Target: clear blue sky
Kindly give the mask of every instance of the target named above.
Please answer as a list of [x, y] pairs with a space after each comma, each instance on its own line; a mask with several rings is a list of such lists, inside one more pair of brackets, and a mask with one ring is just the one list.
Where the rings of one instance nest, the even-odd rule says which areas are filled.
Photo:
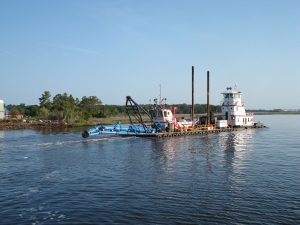
[[300, 108], [300, 0], [214, 0], [210, 1], [194, 0], [45, 0], [0, 0], [0, 78], [1, 82], [0, 97], [7, 104], [39, 104], [38, 99], [46, 89], [53, 95], [66, 92], [76, 97], [96, 95], [105, 104], [125, 104], [125, 95], [131, 95], [138, 103], [146, 103], [159, 95], [159, 85], [162, 84], [162, 96], [167, 98], [169, 103], [191, 103], [191, 66], [195, 65], [195, 103], [206, 103], [206, 71], [211, 70], [211, 104], [219, 104], [221, 100], [221, 92], [228, 86], [236, 85], [244, 93], [243, 97], [248, 108], [262, 108], [267, 109], [282, 108], [287, 109]]

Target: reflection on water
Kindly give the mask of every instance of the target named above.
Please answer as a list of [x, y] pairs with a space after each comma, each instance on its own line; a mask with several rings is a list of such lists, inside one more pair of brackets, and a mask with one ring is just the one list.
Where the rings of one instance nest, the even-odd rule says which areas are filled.
[[153, 162], [157, 165], [154, 165], [162, 171], [167, 172], [171, 172], [174, 166], [174, 163], [176, 163], [176, 158], [175, 160], [176, 154], [176, 150], [180, 144], [180, 142], [181, 142], [179, 138], [175, 139], [173, 140], [175, 141], [165, 141], [164, 139], [154, 140], [151, 142], [153, 151], [152, 158]]
[[3, 144], [4, 140], [4, 133], [5, 135], [4, 131], [0, 131], [0, 159], [1, 157], [1, 150], [2, 150], [4, 146], [4, 142]]
[[0, 139], [3, 139], [4, 137], [4, 133], [5, 135], [4, 131], [1, 131], [0, 129]]
[[159, 160], [164, 169], [170, 171], [175, 165], [175, 163], [181, 163], [182, 161], [189, 160], [190, 164], [195, 167], [201, 160], [202, 166], [204, 162], [207, 172], [213, 173], [214, 167], [219, 156], [223, 154], [224, 167], [238, 173], [243, 167], [251, 148], [252, 148], [253, 140], [254, 130], [245, 130], [243, 131], [222, 133], [218, 135], [195, 136], [183, 137], [178, 137], [167, 139], [156, 140], [152, 142], [154, 157]]
[[[255, 131], [253, 130], [243, 130], [243, 131], [224, 133], [218, 136], [219, 138], [219, 149], [223, 152], [225, 175], [224, 173], [225, 179], [224, 186], [233, 194], [239, 196], [243, 190], [243, 187], [246, 183], [246, 176], [247, 172], [246, 171], [249, 165], [251, 150], [253, 147], [253, 142]], [[227, 200], [231, 202], [231, 198]]]
[[236, 172], [238, 172], [242, 169], [244, 161], [247, 160], [247, 155], [251, 152], [247, 151], [252, 148], [251, 147], [253, 142], [253, 136], [255, 131], [250, 129], [251, 130], [247, 130], [236, 132], [224, 133], [220, 135], [219, 136], [219, 145], [220, 149], [224, 152], [224, 156], [225, 162], [227, 166], [231, 165], [233, 170]]

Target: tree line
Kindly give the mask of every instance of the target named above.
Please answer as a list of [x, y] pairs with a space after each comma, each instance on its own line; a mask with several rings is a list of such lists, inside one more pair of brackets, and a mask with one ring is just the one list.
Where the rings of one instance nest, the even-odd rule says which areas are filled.
[[[52, 99], [50, 91], [44, 91], [44, 92], [39, 99], [39, 105], [27, 105], [23, 104], [15, 105], [6, 105], [6, 109], [9, 114], [21, 114], [26, 117], [30, 117], [45, 120], [57, 120], [69, 123], [79, 122], [84, 120], [86, 121], [92, 118], [103, 118], [113, 116], [122, 115], [126, 115], [126, 110], [124, 105], [103, 105], [101, 100], [96, 96], [85, 96], [80, 100], [66, 93], [55, 95]], [[177, 114], [191, 114], [191, 105], [187, 104], [177, 104]], [[206, 104], [195, 104], [195, 114], [206, 113]], [[221, 106], [217, 106], [211, 105], [211, 110], [213, 113], [221, 111]], [[140, 105], [147, 109], [153, 105]], [[166, 105], [166, 107], [171, 107], [171, 105]]]
[[70, 123], [78, 122], [82, 120], [87, 120], [93, 117], [105, 117], [104, 112], [102, 108], [102, 101], [95, 96], [84, 97], [80, 100], [66, 93], [58, 94], [51, 98], [51, 94], [49, 91], [45, 91], [39, 99], [39, 105], [27, 105], [23, 104], [15, 105], [6, 105], [6, 109], [9, 114], [21, 114], [27, 117], [31, 117], [46, 120], [57, 120], [65, 122]]

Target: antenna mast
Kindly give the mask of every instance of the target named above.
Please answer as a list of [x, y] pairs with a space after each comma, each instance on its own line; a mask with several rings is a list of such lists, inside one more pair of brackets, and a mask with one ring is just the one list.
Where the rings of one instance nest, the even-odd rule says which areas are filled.
[[159, 86], [159, 103], [160, 105], [162, 100], [161, 95], [161, 83]]

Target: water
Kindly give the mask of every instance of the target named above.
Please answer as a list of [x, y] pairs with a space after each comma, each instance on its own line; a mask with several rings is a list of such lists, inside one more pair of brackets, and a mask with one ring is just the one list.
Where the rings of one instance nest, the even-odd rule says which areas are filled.
[[83, 141], [79, 132], [43, 133], [31, 130], [0, 132], [0, 224], [250, 224], [300, 224], [300, 116], [256, 116], [271, 128], [197, 136], [176, 137], [168, 139], [126, 138], [103, 138], [97, 137]]

